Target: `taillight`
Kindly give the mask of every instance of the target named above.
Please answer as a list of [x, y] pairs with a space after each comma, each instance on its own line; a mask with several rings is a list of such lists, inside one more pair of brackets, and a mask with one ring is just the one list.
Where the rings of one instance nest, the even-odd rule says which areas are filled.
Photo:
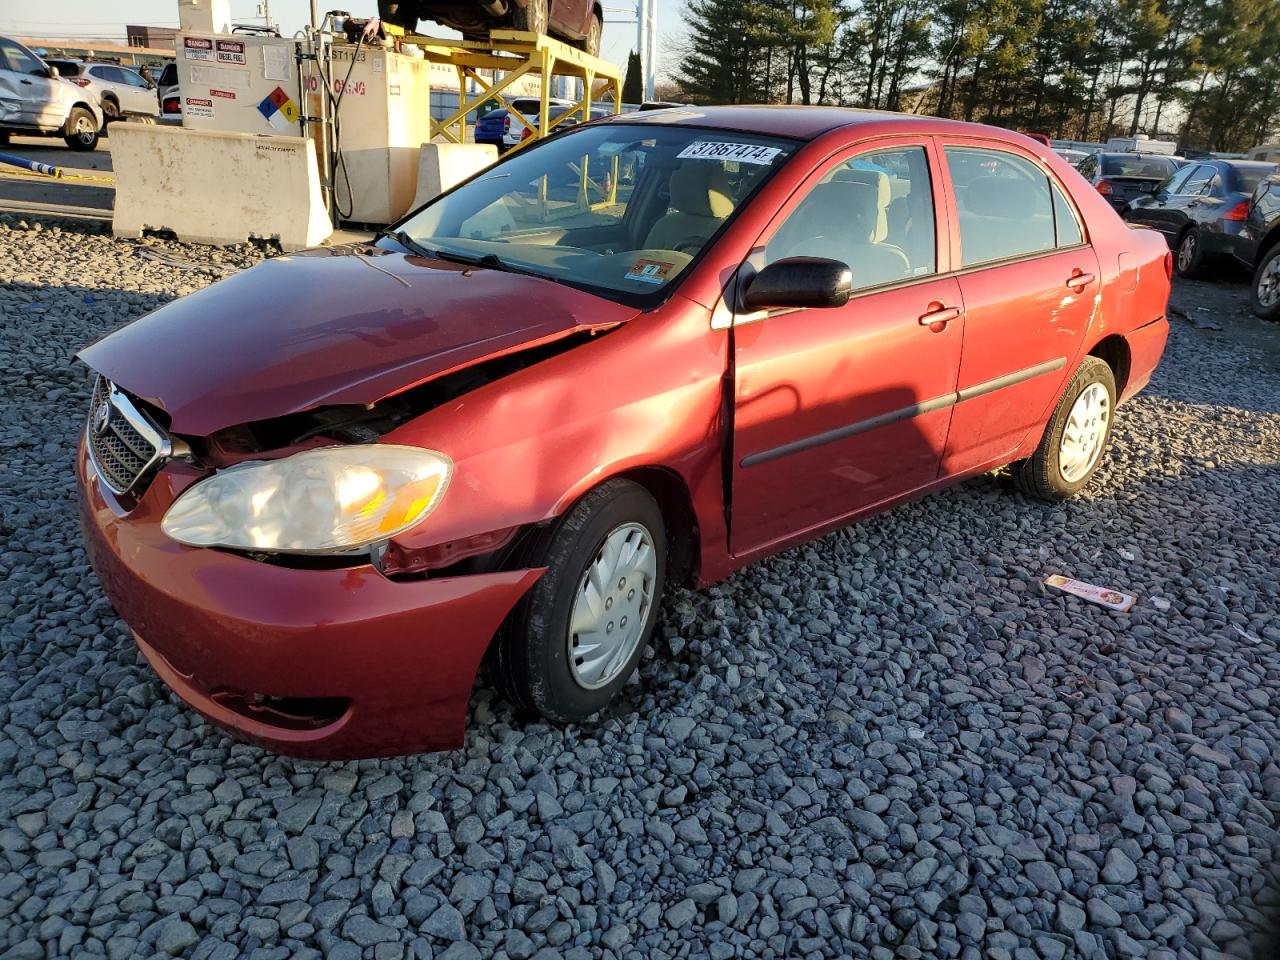
[[1240, 202], [1224, 215], [1224, 220], [1231, 221], [1242, 222], [1248, 220], [1249, 207], [1250, 205], [1248, 200], [1244, 200]]
[[162, 111], [167, 114], [177, 114], [181, 113], [180, 102], [177, 97], [170, 97], [164, 99], [162, 103]]
[[511, 125], [511, 118], [509, 114], [506, 114], [503, 119], [503, 129], [504, 135], [509, 133]]
[[68, 78], [73, 81], [72, 82], [81, 87], [84, 88], [88, 87], [90, 82], [88, 78], [79, 77]]
[[1164, 268], [1167, 280], [1172, 281], [1174, 260], [1172, 251], [1167, 251], [1164, 256]]
[[1113, 190], [1112, 184], [1108, 181], [1102, 180], [1095, 186], [1098, 193], [1104, 196], [1110, 195]]
[[521, 140], [527, 140], [533, 135], [533, 131], [529, 127], [525, 127], [521, 135]]

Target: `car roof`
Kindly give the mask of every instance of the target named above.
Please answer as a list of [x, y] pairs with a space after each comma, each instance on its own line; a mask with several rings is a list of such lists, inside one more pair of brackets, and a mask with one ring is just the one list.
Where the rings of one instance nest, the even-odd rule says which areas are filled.
[[650, 111], [639, 111], [613, 118], [610, 122], [677, 125], [747, 132], [805, 140], [809, 140], [835, 129], [859, 125], [887, 125], [909, 121], [914, 131], [956, 133], [968, 131], [977, 132], [1000, 139], [1028, 139], [1008, 129], [912, 114], [840, 107], [789, 105], [737, 105], [733, 106], [686, 106]]

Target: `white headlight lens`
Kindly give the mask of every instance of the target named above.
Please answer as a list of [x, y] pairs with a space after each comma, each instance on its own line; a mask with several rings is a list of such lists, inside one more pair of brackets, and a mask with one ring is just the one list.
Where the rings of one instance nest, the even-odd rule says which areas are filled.
[[453, 464], [444, 454], [415, 447], [376, 444], [317, 448], [274, 461], [247, 463], [227, 468], [192, 486], [180, 496], [163, 518], [162, 529], [171, 538], [187, 545], [289, 553], [330, 553], [351, 551], [389, 538], [421, 521], [435, 509], [449, 482]]

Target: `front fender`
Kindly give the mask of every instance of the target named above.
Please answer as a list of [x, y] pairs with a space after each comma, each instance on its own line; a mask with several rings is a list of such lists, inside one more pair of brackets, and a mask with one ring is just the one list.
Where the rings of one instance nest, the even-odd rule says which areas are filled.
[[711, 330], [706, 308], [677, 297], [664, 306], [556, 356], [472, 392], [424, 414], [382, 438], [385, 442], [413, 444], [443, 451], [455, 461], [455, 474], [439, 508], [423, 523], [395, 539], [396, 546], [405, 551], [422, 550], [500, 530], [534, 524], [559, 515], [588, 490], [611, 477], [641, 467], [662, 467], [678, 475], [687, 486], [702, 535], [704, 562], [725, 549], [721, 452], [726, 426], [722, 421], [722, 388], [728, 360], [727, 333]]

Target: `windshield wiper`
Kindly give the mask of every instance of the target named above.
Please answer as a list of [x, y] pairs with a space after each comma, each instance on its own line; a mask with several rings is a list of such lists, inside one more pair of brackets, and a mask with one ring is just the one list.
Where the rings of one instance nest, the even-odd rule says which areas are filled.
[[413, 253], [422, 256], [435, 256], [432, 252], [420, 244], [404, 230], [398, 230], [392, 231], [384, 230], [375, 235], [375, 240], [386, 237], [394, 240]]
[[539, 276], [543, 276], [541, 274], [515, 266], [505, 261], [495, 254], [491, 253], [475, 256], [457, 252], [438, 249], [431, 254], [439, 259], [471, 266], [477, 266], [500, 271]]

